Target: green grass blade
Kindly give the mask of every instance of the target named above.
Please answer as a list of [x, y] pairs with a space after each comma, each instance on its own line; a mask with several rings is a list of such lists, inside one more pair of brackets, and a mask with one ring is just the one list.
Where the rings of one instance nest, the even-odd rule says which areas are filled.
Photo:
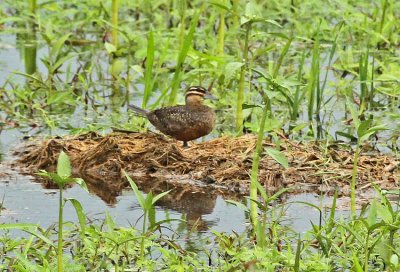
[[152, 203], [153, 205], [161, 198], [168, 194], [171, 190], [168, 190], [168, 191], [161, 193], [157, 195], [152, 199]]
[[47, 244], [51, 246], [54, 246], [53, 242], [42, 234], [36, 231], [38, 227], [38, 226], [34, 224], [22, 223], [19, 223], [15, 224], [0, 224], [0, 230], [20, 230], [30, 234], [38, 238]]
[[129, 183], [131, 187], [134, 192], [135, 195], [138, 200], [139, 203], [144, 210], [146, 206], [146, 201], [143, 195], [139, 190], [136, 184], [135, 183], [124, 170], [123, 172]]
[[145, 83], [144, 95], [142, 103], [142, 108], [146, 108], [149, 99], [153, 88], [153, 83], [155, 79], [153, 76], [153, 67], [155, 51], [154, 40], [154, 36], [152, 30], [149, 34], [148, 39], [147, 50], [146, 65], [144, 77]]
[[50, 59], [55, 62], [60, 54], [61, 50], [65, 43], [65, 41], [72, 35], [69, 33], [59, 38], [54, 44], [51, 49], [50, 54]]
[[178, 56], [178, 59], [175, 73], [174, 74], [171, 87], [171, 92], [169, 98], [169, 102], [168, 100], [169, 105], [172, 105], [176, 103], [177, 95], [180, 82], [182, 67], [187, 55], [192, 43], [194, 36], [195, 30], [199, 20], [200, 15], [203, 9], [201, 8], [197, 14], [194, 17], [191, 22], [190, 26], [189, 31], [184, 40], [182, 47]]
[[82, 236], [85, 232], [86, 224], [86, 217], [83, 211], [83, 208], [81, 204], [78, 200], [71, 198], [66, 199], [71, 202], [75, 209], [79, 222], [81, 230], [81, 234]]
[[297, 241], [297, 245], [295, 259], [294, 271], [297, 272], [301, 271], [300, 270], [300, 257], [302, 242], [301, 244], [300, 233]]
[[319, 69], [320, 55], [319, 48], [320, 44], [319, 42], [319, 38], [316, 38], [315, 42], [314, 43], [312, 54], [312, 59], [311, 68], [308, 85], [308, 117], [310, 121], [314, 119], [313, 118], [315, 104], [316, 102], [318, 106], [318, 101], [316, 101], [316, 100], [318, 96], [317, 91], [317, 85], [319, 85]]
[[290, 37], [281, 52], [277, 62], [274, 68], [273, 77], [274, 78], [276, 78], [279, 72], [279, 70], [287, 53], [289, 49], [293, 39], [291, 38]]

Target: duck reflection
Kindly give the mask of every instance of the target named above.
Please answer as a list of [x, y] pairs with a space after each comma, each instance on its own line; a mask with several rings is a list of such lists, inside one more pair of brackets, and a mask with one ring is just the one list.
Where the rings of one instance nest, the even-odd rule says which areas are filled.
[[[182, 182], [172, 184], [171, 182], [157, 178], [142, 179], [135, 179], [135, 180], [139, 189], [146, 193], [152, 192], [155, 195], [165, 191], [172, 190], [169, 193], [157, 201], [156, 206], [176, 211], [186, 216], [187, 228], [190, 230], [205, 231], [214, 226], [216, 222], [204, 220], [203, 216], [212, 213], [216, 204], [217, 194], [213, 193], [210, 193], [210, 187], [199, 188], [190, 182]], [[117, 197], [130, 185], [125, 181], [110, 183], [91, 179], [88, 176], [84, 178], [91, 193], [95, 194], [110, 206], [114, 206], [117, 202]]]

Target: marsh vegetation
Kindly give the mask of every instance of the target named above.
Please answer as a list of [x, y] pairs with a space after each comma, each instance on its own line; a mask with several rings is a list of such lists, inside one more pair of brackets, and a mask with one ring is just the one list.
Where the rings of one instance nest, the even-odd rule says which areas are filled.
[[[208, 1], [164, 0], [148, 1], [76, 1], [5, 0], [0, 2], [0, 134], [17, 131], [22, 135], [14, 142], [27, 141], [24, 146], [14, 147], [15, 163], [10, 163], [11, 155], [6, 137], [0, 148], [1, 169], [24, 167], [58, 191], [58, 221], [49, 227], [29, 222], [12, 223], [7, 219], [0, 224], [0, 268], [9, 271], [215, 271], [398, 271], [400, 250], [399, 176], [400, 120], [400, 2], [395, 0], [363, 1], [255, 1], [222, 0]], [[219, 99], [207, 103], [217, 112], [217, 125], [211, 134], [184, 151], [173, 140], [145, 131], [152, 129], [148, 122], [134, 115], [126, 106], [132, 103], [148, 110], [183, 103], [184, 89], [192, 85], [213, 86], [212, 93]], [[188, 191], [209, 196], [207, 204], [199, 199], [199, 206], [213, 205], [215, 193], [225, 194], [228, 203], [243, 211], [246, 227], [243, 232], [207, 230], [210, 236], [183, 241], [176, 238], [181, 230], [171, 223], [175, 220], [185, 225], [186, 219], [156, 219], [156, 204], [187, 199]], [[140, 226], [120, 226], [108, 212], [103, 222], [93, 222], [85, 213], [85, 206], [75, 199], [62, 196], [72, 186], [87, 186], [77, 175], [85, 180], [90, 191], [98, 194], [103, 200], [115, 203], [123, 188], [131, 188], [143, 215]], [[309, 207], [319, 215], [317, 222], [311, 221], [306, 232], [299, 232], [287, 220], [288, 195], [300, 191], [310, 192], [319, 196], [320, 204], [306, 202], [296, 203]], [[74, 222], [64, 221], [64, 208], [71, 204], [78, 220]], [[349, 212], [338, 214], [340, 197], [347, 199]], [[2, 182], [11, 186], [14, 180], [11, 172], [0, 175]], [[185, 227], [192, 233], [202, 233], [197, 221]], [[0, 208], [1, 216], [9, 208], [5, 191]]]

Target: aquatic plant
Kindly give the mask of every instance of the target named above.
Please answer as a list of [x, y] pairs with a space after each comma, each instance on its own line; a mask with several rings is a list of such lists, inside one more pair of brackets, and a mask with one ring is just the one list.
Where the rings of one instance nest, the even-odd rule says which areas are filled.
[[[145, 235], [147, 228], [147, 221], [149, 221], [150, 227], [154, 227], [156, 223], [155, 218], [155, 203], [161, 198], [170, 192], [171, 191], [167, 191], [154, 196], [151, 192], [147, 194], [146, 198], [145, 198], [143, 193], [139, 191], [138, 187], [125, 171], [124, 174], [126, 178], [127, 178], [132, 189], [144, 213], [143, 218], [142, 235]], [[145, 242], [144, 237], [141, 240], [141, 248], [140, 246], [141, 252], [140, 250], [142, 258], [144, 255], [144, 244]]]
[[[55, 173], [49, 172], [42, 170], [39, 174], [44, 177], [50, 178], [53, 182], [57, 184], [59, 188], [59, 207], [58, 230], [57, 253], [57, 267], [59, 272], [64, 271], [63, 266], [63, 223], [64, 225], [63, 216], [63, 209], [65, 204], [65, 200], [63, 198], [63, 191], [66, 185], [70, 183], [74, 183], [78, 184], [87, 191], [86, 183], [80, 178], [72, 178], [72, 170], [70, 161], [67, 155], [61, 150], [57, 163], [57, 172]], [[85, 224], [85, 218], [82, 214], [82, 208], [80, 204], [77, 200], [73, 199], [68, 199], [74, 206], [77, 211], [78, 217], [81, 224], [82, 231], [84, 234]]]

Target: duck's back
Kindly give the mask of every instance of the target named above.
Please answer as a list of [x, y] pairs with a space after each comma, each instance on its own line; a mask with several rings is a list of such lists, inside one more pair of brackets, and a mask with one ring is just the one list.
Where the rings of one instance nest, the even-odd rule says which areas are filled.
[[169, 107], [167, 107], [155, 110], [147, 114], [149, 121], [159, 130], [165, 134], [169, 135], [178, 140], [185, 141], [190, 141], [199, 138], [208, 134], [212, 131], [215, 123], [215, 114], [212, 109], [204, 105], [189, 106], [185, 105]]

